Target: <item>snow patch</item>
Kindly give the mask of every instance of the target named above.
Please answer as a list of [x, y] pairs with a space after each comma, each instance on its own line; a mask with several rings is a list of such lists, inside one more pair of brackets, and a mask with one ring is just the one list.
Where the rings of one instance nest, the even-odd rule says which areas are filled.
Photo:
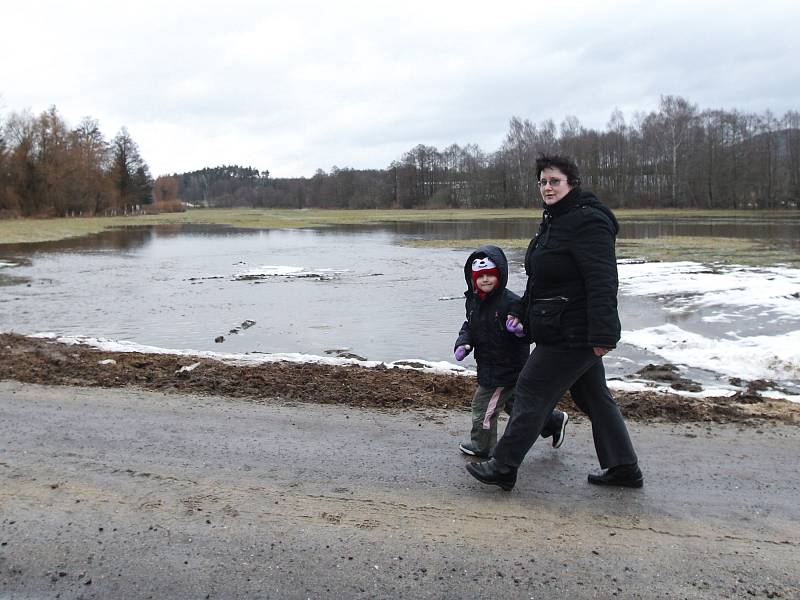
[[619, 264], [620, 292], [636, 296], [650, 296], [664, 298], [665, 309], [674, 313], [684, 313], [701, 308], [726, 306], [747, 307], [759, 307], [788, 316], [800, 317], [800, 269], [785, 267], [760, 268], [733, 265], [709, 266], [694, 262], [682, 262], [629, 264]]
[[234, 274], [234, 280], [254, 280], [265, 279], [274, 277], [293, 278], [315, 278], [323, 280], [329, 280], [346, 271], [342, 270], [328, 269], [306, 269], [305, 267], [274, 265], [267, 265]]
[[782, 335], [741, 337], [731, 333], [728, 339], [710, 338], [684, 330], [672, 323], [640, 330], [623, 332], [622, 342], [642, 348], [659, 356], [669, 362], [705, 369], [733, 377], [751, 380], [756, 379], [800, 380], [800, 330], [790, 331]]
[[629, 380], [611, 379], [607, 382], [609, 389], [614, 390], [628, 392], [642, 392], [646, 391], [650, 392], [667, 393], [687, 397], [698, 398], [721, 397], [731, 397], [738, 391], [730, 388], [708, 388], [698, 392], [692, 392], [684, 390], [677, 390], [665, 384], [646, 380]]
[[339, 366], [353, 365], [370, 368], [392, 368], [414, 370], [435, 373], [444, 373], [475, 376], [475, 371], [444, 361], [429, 361], [421, 359], [406, 359], [390, 362], [375, 361], [333, 357], [328, 357], [299, 353], [262, 353], [258, 352], [242, 353], [225, 353], [206, 351], [171, 349], [139, 344], [134, 342], [123, 340], [118, 341], [86, 336], [61, 336], [52, 332], [43, 332], [28, 336], [32, 338], [48, 339], [68, 345], [82, 345], [109, 352], [176, 355], [206, 358], [220, 361], [226, 364], [245, 366], [279, 362], [310, 363]]

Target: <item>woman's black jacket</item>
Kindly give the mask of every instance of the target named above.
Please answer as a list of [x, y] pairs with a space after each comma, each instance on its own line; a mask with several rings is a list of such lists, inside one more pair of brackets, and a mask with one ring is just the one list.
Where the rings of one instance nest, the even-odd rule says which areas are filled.
[[528, 340], [540, 344], [564, 345], [574, 347], [595, 347], [614, 348], [620, 338], [621, 329], [617, 307], [618, 277], [615, 250], [615, 242], [619, 227], [614, 214], [591, 193], [576, 187], [557, 203], [545, 208], [539, 231], [529, 245], [525, 259], [525, 268], [528, 279], [524, 295], [519, 305], [512, 309], [512, 314], [521, 317]]
[[[479, 385], [489, 388], [511, 386], [516, 384], [517, 377], [527, 360], [530, 350], [529, 342], [506, 331], [505, 322], [511, 308], [519, 304], [521, 300], [518, 295], [506, 289], [508, 278], [508, 263], [505, 255], [500, 247], [488, 245], [478, 249], [470, 255], [464, 267], [464, 271], [467, 288], [465, 295], [466, 320], [461, 327], [454, 348], [467, 344], [474, 348], [474, 355], [477, 366], [477, 378]], [[488, 256], [497, 266], [500, 276], [498, 286], [482, 300], [473, 289], [471, 266], [473, 259]]]

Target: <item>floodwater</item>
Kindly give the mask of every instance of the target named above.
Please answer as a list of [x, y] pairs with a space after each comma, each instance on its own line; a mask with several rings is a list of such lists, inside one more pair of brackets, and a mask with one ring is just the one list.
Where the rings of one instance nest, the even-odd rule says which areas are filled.
[[[523, 220], [411, 223], [319, 229], [253, 231], [217, 226], [130, 227], [82, 239], [23, 246], [0, 245], [0, 275], [27, 281], [0, 287], [0, 330], [29, 334], [50, 332], [63, 336], [88, 336], [173, 349], [273, 353], [297, 352], [324, 356], [347, 352], [367, 359], [390, 362], [405, 359], [454, 362], [451, 348], [464, 317], [464, 249], [416, 248], [401, 245], [405, 239], [499, 239], [531, 237], [538, 219]], [[627, 375], [650, 363], [672, 362], [681, 365], [685, 375], [709, 385], [725, 385], [730, 377], [774, 379], [793, 393], [800, 393], [800, 356], [782, 346], [800, 340], [800, 269], [741, 269], [684, 263], [652, 263], [648, 265], [620, 265], [620, 307], [624, 333], [620, 347], [605, 359], [610, 377]], [[621, 239], [683, 235], [764, 239], [800, 248], [800, 228], [796, 219], [722, 219], [718, 221], [651, 218], [622, 223]], [[524, 286], [521, 251], [510, 251], [510, 289], [521, 292]], [[772, 295], [764, 296], [764, 281], [773, 286]], [[719, 351], [731, 347], [730, 360]], [[735, 349], [748, 347], [742, 356]], [[471, 356], [463, 364], [474, 366]]]

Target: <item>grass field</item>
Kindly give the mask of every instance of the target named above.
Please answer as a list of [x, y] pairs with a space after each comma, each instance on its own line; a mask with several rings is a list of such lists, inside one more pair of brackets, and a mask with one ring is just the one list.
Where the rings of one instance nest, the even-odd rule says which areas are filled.
[[[332, 210], [312, 209], [306, 210], [233, 208], [229, 209], [195, 209], [180, 213], [102, 218], [22, 219], [0, 221], [0, 252], [3, 244], [21, 244], [52, 241], [89, 235], [113, 228], [137, 226], [179, 224], [214, 224], [257, 229], [300, 228], [399, 221], [432, 221], [521, 218], [538, 219], [541, 212], [537, 209], [447, 210]], [[618, 244], [618, 257], [652, 260], [692, 260], [757, 265], [786, 264], [800, 267], [800, 256], [795, 248], [774, 244], [767, 240], [750, 240], [734, 238], [676, 236], [647, 239], [619, 239]], [[615, 213], [621, 221], [630, 222], [663, 218], [700, 220], [723, 219], [760, 221], [782, 219], [800, 220], [799, 211], [698, 211], [676, 210], [619, 210]], [[415, 246], [473, 248], [486, 243], [493, 243], [506, 248], [525, 248], [529, 239], [516, 239], [429, 240], [408, 242]]]
[[[734, 238], [675, 236], [644, 239], [617, 239], [617, 259], [669, 262], [676, 261], [689, 261], [760, 266], [785, 265], [800, 268], [800, 253], [793, 249], [763, 241]], [[463, 239], [461, 240], [442, 240], [410, 241], [409, 245], [420, 247], [462, 248], [466, 250], [479, 247], [486, 244], [494, 244], [506, 249], [526, 249], [530, 239]]]

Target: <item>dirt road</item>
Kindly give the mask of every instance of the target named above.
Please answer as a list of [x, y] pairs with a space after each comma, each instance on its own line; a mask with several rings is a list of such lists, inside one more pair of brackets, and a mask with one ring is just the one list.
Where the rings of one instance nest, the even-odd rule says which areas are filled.
[[798, 475], [796, 466], [800, 429], [792, 425], [630, 424], [647, 482], [642, 490], [603, 489], [586, 484], [586, 472], [596, 466], [588, 423], [577, 419], [560, 451], [538, 443], [520, 471], [519, 485], [510, 493], [483, 486], [467, 475], [457, 444], [468, 427], [468, 413], [433, 411], [390, 412], [353, 407], [287, 403], [257, 404], [240, 399], [113, 389], [41, 386], [0, 381], [0, 598], [607, 598], [798, 597]]

